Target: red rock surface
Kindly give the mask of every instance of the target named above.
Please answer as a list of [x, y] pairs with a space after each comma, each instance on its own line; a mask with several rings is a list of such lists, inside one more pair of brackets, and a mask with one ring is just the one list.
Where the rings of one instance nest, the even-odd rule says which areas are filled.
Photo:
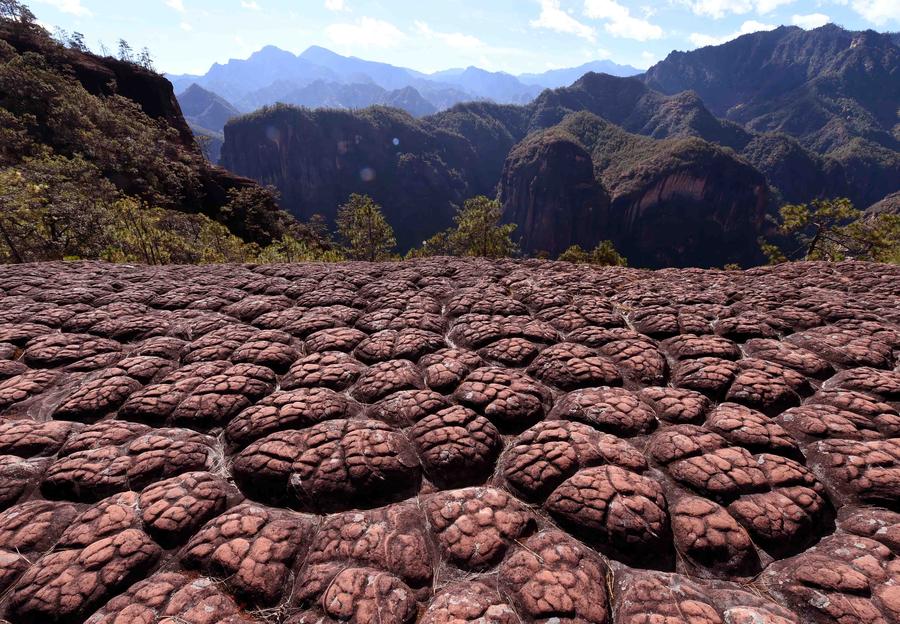
[[563, 263], [436, 259], [382, 264], [161, 267], [68, 263], [0, 267], [0, 622], [120, 624], [361, 623], [432, 624], [898, 624], [900, 618], [900, 269], [868, 263], [794, 264], [744, 271], [600, 269]]

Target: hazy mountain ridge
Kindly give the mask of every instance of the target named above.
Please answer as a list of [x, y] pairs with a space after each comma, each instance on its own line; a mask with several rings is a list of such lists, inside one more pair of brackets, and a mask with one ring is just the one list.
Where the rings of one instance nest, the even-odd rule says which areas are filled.
[[[328, 101], [322, 107], [354, 108], [411, 100], [413, 109], [404, 109], [414, 115], [426, 114], [422, 99], [436, 111], [443, 110], [461, 102], [477, 100], [489, 100], [501, 103], [527, 104], [545, 88], [555, 88], [570, 84], [587, 72], [601, 70], [617, 75], [637, 75], [641, 70], [607, 61], [595, 61], [576, 68], [560, 69], [518, 77], [504, 72], [491, 72], [475, 67], [446, 70], [428, 74], [393, 65], [340, 55], [319, 46], [312, 46], [298, 56], [273, 46], [268, 46], [251, 55], [248, 59], [233, 59], [224, 64], [214, 64], [205, 75], [167, 75], [179, 93], [196, 84], [223, 97], [245, 113], [278, 102], [308, 105], [304, 102]], [[406, 93], [405, 99], [384, 94], [397, 91]], [[378, 86], [382, 91], [372, 90], [372, 86]], [[411, 87], [418, 95], [408, 92]]]
[[176, 96], [180, 105], [185, 118], [195, 136], [204, 144], [206, 154], [213, 163], [218, 163], [224, 138], [223, 130], [226, 123], [231, 119], [240, 115], [240, 111], [222, 97], [193, 83], [188, 89]]
[[586, 63], [576, 67], [550, 70], [540, 73], [531, 73], [521, 74], [516, 77], [525, 84], [536, 85], [546, 88], [558, 88], [570, 85], [587, 73], [602, 73], [620, 77], [628, 77], [640, 75], [643, 71], [628, 65], [621, 65], [608, 60], [601, 60]]

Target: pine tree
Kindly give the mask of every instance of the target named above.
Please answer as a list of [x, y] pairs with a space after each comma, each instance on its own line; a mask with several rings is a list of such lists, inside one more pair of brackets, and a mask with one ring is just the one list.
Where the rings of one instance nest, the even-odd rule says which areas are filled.
[[627, 259], [622, 256], [616, 249], [611, 240], [605, 240], [599, 243], [591, 253], [590, 262], [600, 266], [627, 266]]
[[339, 208], [337, 216], [338, 235], [345, 247], [347, 256], [351, 259], [373, 261], [388, 259], [396, 244], [393, 230], [384, 217], [381, 207], [368, 195], [352, 194], [347, 202]]
[[90, 52], [84, 40], [84, 35], [79, 32], [73, 32], [70, 37], [68, 41], [68, 46], [73, 49], [82, 52]]
[[118, 51], [119, 59], [126, 62], [133, 62], [133, 52], [131, 47], [126, 40], [120, 39], [118, 43]]
[[588, 263], [590, 260], [590, 254], [578, 245], [578, 244], [569, 246], [558, 258], [559, 261], [563, 261], [575, 263]]
[[559, 256], [558, 260], [576, 263], [588, 263], [600, 266], [627, 266], [627, 260], [616, 249], [611, 240], [605, 240], [601, 242], [590, 252], [586, 251], [578, 245], [572, 245]]
[[32, 24], [36, 21], [36, 17], [28, 7], [16, 0], [0, 0], [0, 20], [13, 21], [28, 25]]
[[143, 47], [138, 58], [138, 64], [142, 67], [146, 69], [151, 71], [155, 71], [154, 62], [151, 54], [148, 48]]
[[466, 201], [455, 217], [456, 229], [451, 235], [455, 247], [464, 255], [486, 257], [509, 257], [518, 252], [517, 245], [511, 240], [511, 234], [517, 228], [515, 224], [500, 224], [502, 216], [502, 208], [499, 201], [490, 199], [484, 196], [477, 196]]
[[810, 204], [786, 205], [779, 210], [779, 233], [787, 239], [784, 244], [791, 247], [785, 251], [778, 246], [764, 240], [760, 241], [762, 250], [772, 264], [794, 259], [835, 261], [846, 259], [889, 261], [900, 253], [900, 216], [887, 214], [868, 216], [855, 208], [848, 198], [814, 200]]

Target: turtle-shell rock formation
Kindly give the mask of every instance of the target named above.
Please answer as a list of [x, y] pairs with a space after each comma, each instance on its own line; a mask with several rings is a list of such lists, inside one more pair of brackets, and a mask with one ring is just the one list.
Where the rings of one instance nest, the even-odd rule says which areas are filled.
[[0, 624], [127, 624], [900, 624], [900, 268], [866, 263], [797, 263], [742, 271], [601, 268], [557, 262], [436, 258], [395, 263], [150, 267], [85, 262], [0, 266]]

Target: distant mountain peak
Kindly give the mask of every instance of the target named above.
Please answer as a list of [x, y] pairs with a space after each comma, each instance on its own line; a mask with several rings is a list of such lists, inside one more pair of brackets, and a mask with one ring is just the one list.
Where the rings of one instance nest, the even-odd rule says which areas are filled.
[[290, 52], [273, 45], [267, 45], [252, 54], [249, 58], [249, 60], [258, 60], [281, 59], [289, 58], [293, 60], [297, 56]]
[[205, 89], [196, 83], [192, 83], [190, 86], [185, 89], [182, 93], [178, 94], [178, 97], [181, 98], [198, 95], [202, 95], [206, 94], [213, 95], [211, 92]]
[[329, 60], [349, 58], [344, 56], [324, 47], [316, 45], [312, 45], [302, 52], [299, 56], [299, 58], [313, 62], [325, 60]]

